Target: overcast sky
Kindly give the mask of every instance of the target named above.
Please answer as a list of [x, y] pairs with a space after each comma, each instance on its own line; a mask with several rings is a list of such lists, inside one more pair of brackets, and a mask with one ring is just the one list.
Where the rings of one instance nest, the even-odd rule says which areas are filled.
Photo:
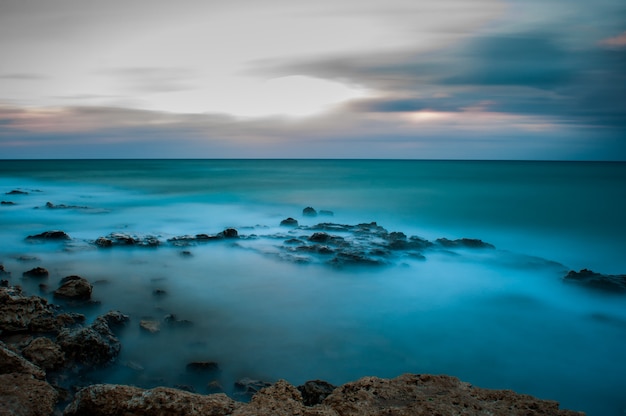
[[0, 0], [0, 158], [135, 158], [139, 157], [242, 158], [256, 157], [333, 158], [546, 159], [626, 160], [626, 1], [620, 0], [345, 0], [288, 1], [278, 0], [182, 0], [177, 2], [154, 0]]

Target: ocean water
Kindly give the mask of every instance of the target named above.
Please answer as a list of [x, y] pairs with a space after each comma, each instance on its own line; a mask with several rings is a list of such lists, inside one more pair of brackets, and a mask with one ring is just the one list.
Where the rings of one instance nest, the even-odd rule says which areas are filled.
[[[119, 333], [123, 348], [116, 365], [90, 375], [94, 381], [135, 384], [143, 387], [189, 385], [202, 394], [214, 379], [230, 394], [235, 380], [244, 377], [273, 381], [282, 378], [296, 385], [312, 379], [323, 379], [338, 385], [368, 375], [393, 377], [406, 372], [449, 374], [482, 387], [508, 389], [562, 402], [560, 406], [599, 415], [622, 415], [626, 410], [626, 295], [595, 291], [562, 281], [567, 271], [587, 268], [606, 274], [626, 274], [626, 163], [532, 162], [296, 160], [151, 160], [19, 161], [0, 160], [0, 199], [16, 203], [0, 205], [0, 261], [11, 274], [10, 282], [53, 301], [50, 291], [40, 291], [38, 281], [21, 277], [23, 272], [39, 265], [51, 271], [46, 283], [53, 291], [62, 277], [77, 273], [94, 283], [94, 307], [73, 307], [91, 319], [113, 308], [130, 315], [132, 321]], [[394, 255], [383, 265], [334, 267], [321, 256], [286, 257], [285, 239], [303, 236], [304, 230], [279, 227], [281, 219], [294, 217], [304, 227], [326, 222], [351, 225], [375, 222], [386, 229], [428, 239], [477, 238], [495, 245], [495, 249], [426, 249], [418, 256]], [[163, 243], [158, 247], [96, 247], [92, 241], [114, 232], [156, 237]], [[218, 233], [228, 227], [236, 228], [242, 238], [178, 246], [166, 240], [177, 236]], [[184, 367], [193, 360], [218, 361], [221, 371], [210, 375], [190, 374]], [[73, 237], [70, 242], [32, 242], [27, 236], [58, 228]], [[138, 327], [141, 319], [161, 320], [162, 331], [151, 335]], [[304, 217], [301, 210], [307, 206], [334, 212], [333, 216]], [[162, 323], [168, 313], [193, 324], [172, 327]], [[28, 194], [6, 194], [17, 189]], [[60, 208], [46, 208], [47, 201]]]

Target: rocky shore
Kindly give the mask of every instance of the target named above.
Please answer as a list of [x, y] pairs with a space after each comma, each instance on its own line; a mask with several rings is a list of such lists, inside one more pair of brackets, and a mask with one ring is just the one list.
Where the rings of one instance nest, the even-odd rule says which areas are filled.
[[[296, 387], [283, 380], [267, 383], [249, 379], [238, 381], [242, 397], [252, 396], [249, 402], [235, 400], [222, 393], [204, 395], [169, 387], [142, 389], [134, 386], [85, 383], [83, 376], [91, 371], [114, 363], [122, 347], [115, 330], [128, 323], [129, 317], [118, 311], [111, 311], [98, 317], [88, 325], [83, 315], [65, 312], [59, 307], [38, 296], [28, 296], [17, 286], [10, 286], [5, 279], [0, 288], [0, 415], [40, 416], [45, 415], [173, 415], [327, 415], [332, 416], [393, 414], [398, 415], [488, 415], [579, 415], [583, 413], [559, 409], [559, 404], [506, 390], [491, 390], [474, 387], [451, 376], [406, 374], [393, 379], [367, 377], [337, 387], [323, 381], [315, 380]], [[91, 284], [79, 276], [70, 276], [62, 280], [55, 294], [61, 299], [88, 303], [91, 293]], [[209, 373], [217, 369], [217, 362], [195, 362], [189, 364], [190, 371]]]

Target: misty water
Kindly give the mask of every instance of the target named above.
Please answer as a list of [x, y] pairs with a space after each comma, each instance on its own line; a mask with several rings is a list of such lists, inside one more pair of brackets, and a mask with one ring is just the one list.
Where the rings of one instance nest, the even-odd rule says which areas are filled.
[[[408, 372], [452, 375], [481, 387], [508, 389], [562, 402], [560, 406], [599, 415], [619, 415], [626, 409], [626, 295], [598, 291], [562, 281], [567, 271], [587, 268], [606, 274], [626, 274], [626, 163], [550, 162], [197, 160], [177, 161], [4, 161], [0, 161], [0, 199], [16, 203], [0, 206], [0, 261], [11, 274], [10, 282], [54, 302], [50, 291], [40, 291], [39, 281], [21, 277], [23, 272], [39, 265], [51, 271], [46, 284], [53, 290], [64, 276], [78, 274], [93, 283], [96, 306], [68, 308], [86, 314], [89, 321], [113, 308], [130, 315], [131, 321], [119, 334], [123, 349], [114, 366], [92, 374], [93, 381], [132, 384], [143, 387], [187, 385], [204, 394], [213, 378], [230, 394], [235, 380], [244, 377], [273, 381], [283, 378], [295, 385], [318, 378], [338, 385], [368, 375], [392, 377]], [[323, 222], [354, 224], [375, 222], [386, 229], [428, 239], [474, 237], [495, 245], [495, 249], [424, 250], [424, 259], [396, 256], [387, 265], [334, 267], [319, 260], [304, 264], [277, 256], [283, 241], [302, 232], [278, 226], [288, 216], [307, 226]], [[93, 241], [112, 232], [156, 236], [164, 243], [157, 247], [95, 247]], [[166, 241], [174, 236], [217, 233], [230, 226], [246, 238], [177, 246]], [[168, 313], [193, 323], [187, 326], [166, 326], [154, 335], [139, 328], [140, 319], [162, 320]], [[184, 368], [189, 361], [216, 361], [221, 371], [209, 377], [188, 373]], [[59, 229], [73, 237], [69, 242], [31, 242], [25, 236]], [[307, 206], [334, 212], [332, 217], [304, 217], [301, 210]], [[47, 209], [48, 202], [65, 208]], [[4, 194], [17, 189], [28, 194]], [[158, 288], [166, 294], [154, 296]]]

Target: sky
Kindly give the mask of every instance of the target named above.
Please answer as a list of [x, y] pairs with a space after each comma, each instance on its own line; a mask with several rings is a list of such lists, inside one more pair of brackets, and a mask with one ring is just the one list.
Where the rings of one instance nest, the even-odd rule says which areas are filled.
[[291, 0], [182, 0], [177, 2], [156, 0], [0, 0], [0, 159], [23, 158], [328, 158], [626, 160], [626, 1], [617, 0], [320, 0], [303, 2]]

